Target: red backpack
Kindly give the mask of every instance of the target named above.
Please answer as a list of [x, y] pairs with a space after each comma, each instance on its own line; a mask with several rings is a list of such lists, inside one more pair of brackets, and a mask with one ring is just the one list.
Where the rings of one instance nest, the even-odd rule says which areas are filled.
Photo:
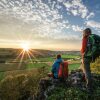
[[58, 73], [58, 78], [67, 78], [68, 76], [68, 63], [69, 62], [65, 61], [61, 64], [60, 65]]

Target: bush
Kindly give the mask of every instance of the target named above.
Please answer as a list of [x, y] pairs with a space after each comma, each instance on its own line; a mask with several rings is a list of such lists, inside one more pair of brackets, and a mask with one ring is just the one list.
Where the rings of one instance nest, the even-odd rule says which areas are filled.
[[100, 74], [100, 57], [97, 59], [96, 60], [94, 63], [91, 63], [91, 69], [93, 73], [95, 73]]
[[59, 87], [55, 88], [54, 92], [53, 90], [52, 93], [47, 99], [48, 100], [88, 100], [88, 94], [84, 92], [77, 88], [71, 87], [67, 88], [63, 87]]
[[45, 68], [43, 68], [45, 67], [41, 68], [38, 70], [34, 72], [32, 71], [27, 71], [26, 73], [18, 74], [14, 75], [12, 74], [3, 79], [0, 84], [0, 91], [1, 89], [0, 94], [1, 100], [24, 100], [23, 98], [29, 99], [27, 98], [29, 97], [36, 94], [38, 90], [38, 85], [41, 78], [45, 77], [46, 73], [47, 73]]
[[100, 100], [100, 86], [99, 88], [100, 81], [96, 87], [95, 85], [94, 91], [92, 95], [88, 94], [87, 92], [75, 87], [70, 87], [66, 88], [68, 87], [62, 87], [64, 86], [56, 87], [53, 91], [52, 90], [50, 95], [49, 93], [49, 98], [48, 96], [47, 100]]

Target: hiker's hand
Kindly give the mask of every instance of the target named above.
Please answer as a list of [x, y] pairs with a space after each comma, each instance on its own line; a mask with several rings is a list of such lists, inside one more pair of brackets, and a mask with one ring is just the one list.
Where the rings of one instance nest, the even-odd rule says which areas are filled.
[[84, 64], [84, 59], [82, 57], [81, 62], [81, 64]]
[[86, 53], [82, 53], [82, 60], [83, 58], [85, 54]]

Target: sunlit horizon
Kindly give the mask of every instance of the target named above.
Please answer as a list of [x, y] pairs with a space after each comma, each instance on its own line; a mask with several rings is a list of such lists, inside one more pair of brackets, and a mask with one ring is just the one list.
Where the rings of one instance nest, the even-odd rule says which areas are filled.
[[100, 13], [99, 14], [100, 8], [100, 0], [86, 1], [88, 0], [0, 0], [0, 48], [21, 48], [20, 44], [24, 42], [24, 43], [29, 42], [30, 47], [28, 48], [37, 49], [55, 50], [57, 51], [62, 50], [66, 51], [67, 50], [80, 50], [81, 46], [82, 34], [82, 30], [83, 30], [88, 27], [92, 29], [92, 33], [95, 34], [99, 35], [100, 33], [100, 17], [99, 19]]
[[[54, 45], [53, 44], [49, 45], [48, 44], [48, 49], [47, 46], [43, 46], [42, 48], [42, 46], [38, 46], [38, 47], [34, 45], [28, 44], [29, 45], [22, 43], [18, 43], [20, 44], [15, 44], [10, 46], [6, 44], [4, 47], [4, 45], [2, 46], [1, 44], [0, 49], [4, 49], [2, 48], [7, 49], [21, 49], [25, 51], [27, 51], [33, 49], [47, 50], [58, 51], [80, 51], [80, 47], [78, 48], [74, 48], [77, 46], [75, 45], [74, 44], [73, 49], [72, 47], [68, 47], [68, 45], [64, 44], [63, 43], [64, 48], [63, 49], [62, 44], [59, 45], [58, 43], [57, 47]], [[69, 45], [70, 45], [70, 44], [69, 43]], [[65, 48], [66, 47], [68, 48]]]

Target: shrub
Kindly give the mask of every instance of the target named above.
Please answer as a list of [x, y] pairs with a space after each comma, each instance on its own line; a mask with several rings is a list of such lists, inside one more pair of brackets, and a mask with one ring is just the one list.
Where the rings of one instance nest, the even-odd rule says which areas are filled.
[[52, 92], [51, 90], [51, 95], [50, 93], [47, 99], [48, 100], [100, 100], [100, 86], [99, 88], [100, 81], [95, 88], [93, 94], [91, 95], [87, 93], [87, 92], [75, 87], [70, 87], [66, 88], [68, 87], [62, 87], [64, 86], [56, 87]]
[[94, 63], [91, 63], [91, 69], [93, 73], [95, 73], [100, 74], [100, 57], [97, 59], [96, 60]]
[[42, 78], [46, 75], [47, 71], [44, 66], [43, 68], [40, 68], [36, 73], [36, 69], [34, 73], [34, 71], [28, 71], [25, 73], [16, 74], [16, 75], [14, 74], [13, 76], [13, 73], [2, 80], [0, 84], [0, 91], [1, 89], [0, 94], [1, 100], [23, 100], [23, 98], [26, 98], [26, 100], [29, 96], [34, 95], [36, 94], [38, 90], [38, 85], [41, 77]]
[[74, 88], [73, 86], [73, 88], [71, 87], [67, 88], [63, 87], [57, 87], [57, 89], [56, 87], [54, 91], [52, 91], [52, 94], [46, 99], [49, 100], [88, 100], [88, 94], [87, 94], [79, 89], [78, 88]]

